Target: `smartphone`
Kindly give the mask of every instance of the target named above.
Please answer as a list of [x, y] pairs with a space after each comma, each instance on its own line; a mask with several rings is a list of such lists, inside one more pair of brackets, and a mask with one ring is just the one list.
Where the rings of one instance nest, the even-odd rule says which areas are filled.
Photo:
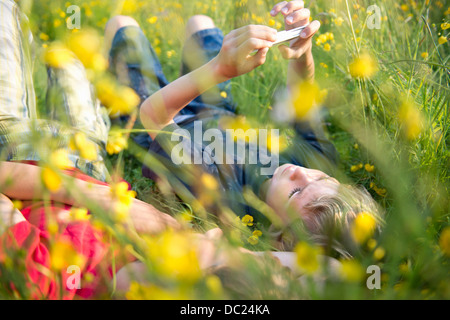
[[273, 45], [277, 45], [294, 39], [300, 36], [301, 32], [310, 24], [307, 24], [307, 25], [299, 27], [289, 30], [281, 31], [277, 33], [277, 39], [273, 44]]

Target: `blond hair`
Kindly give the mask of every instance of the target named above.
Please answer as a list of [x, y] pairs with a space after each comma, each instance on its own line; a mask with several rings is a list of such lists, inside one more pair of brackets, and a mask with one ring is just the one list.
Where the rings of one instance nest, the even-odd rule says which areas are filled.
[[382, 210], [365, 188], [348, 185], [340, 185], [337, 193], [333, 195], [324, 195], [312, 201], [303, 208], [308, 211], [307, 219], [301, 219], [288, 227], [288, 232], [284, 231], [280, 233], [280, 238], [282, 243], [281, 250], [292, 250], [298, 239], [295, 232], [291, 231], [295, 229], [301, 229], [311, 241], [324, 248], [329, 255], [350, 258], [357, 252], [359, 246], [352, 237], [351, 232], [352, 221], [363, 212], [372, 216], [377, 223], [376, 231], [380, 232], [384, 223]]

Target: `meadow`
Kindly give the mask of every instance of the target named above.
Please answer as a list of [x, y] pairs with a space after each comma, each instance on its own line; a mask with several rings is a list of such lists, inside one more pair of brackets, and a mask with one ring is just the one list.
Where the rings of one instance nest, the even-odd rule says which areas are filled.
[[[450, 6], [445, 1], [381, 0], [314, 0], [305, 2], [313, 18], [321, 22], [321, 27], [313, 40], [317, 87], [325, 110], [325, 122], [328, 135], [340, 154], [338, 178], [343, 181], [364, 186], [385, 211], [385, 223], [380, 234], [372, 235], [370, 229], [360, 228], [369, 234], [360, 245], [359, 254], [349, 260], [342, 260], [336, 274], [321, 265], [314, 245], [306, 241], [299, 243], [296, 250], [298, 267], [305, 272], [301, 282], [275, 263], [242, 258], [236, 271], [230, 274], [203, 274], [198, 268], [195, 255], [183, 237], [169, 232], [154, 238], [144, 238], [145, 246], [130, 237], [113, 221], [100, 218], [94, 222], [109, 234], [109, 239], [147, 264], [150, 284], [133, 283], [126, 297], [132, 299], [444, 299], [450, 299], [450, 282], [449, 129], [450, 125], [449, 112], [450, 85], [449, 52]], [[186, 22], [193, 14], [208, 14], [225, 33], [248, 24], [264, 24], [283, 31], [284, 25], [281, 17], [271, 17], [269, 13], [275, 2], [267, 0], [182, 0], [178, 1], [140, 0], [89, 1], [28, 0], [19, 2], [28, 16], [36, 47], [34, 78], [38, 106], [45, 105], [47, 83], [44, 62], [51, 60], [45, 53], [57, 42], [87, 30], [94, 30], [102, 40], [106, 21], [116, 14], [130, 15], [137, 20], [157, 53], [169, 82], [178, 77]], [[168, 189], [163, 190], [152, 181], [142, 177], [141, 168], [145, 153], [129, 137], [141, 132], [122, 128], [113, 130], [107, 162], [110, 170], [130, 183], [138, 198], [148, 202], [178, 218], [190, 228], [202, 232], [215, 227], [217, 223], [212, 214], [201, 210], [203, 198], [194, 204], [181, 201]], [[246, 120], [260, 127], [266, 127], [273, 122], [277, 93], [286, 83], [287, 63], [276, 48], [272, 48], [264, 65], [246, 75], [232, 80], [232, 93], [240, 113]], [[272, 248], [265, 231], [247, 221], [239, 221], [238, 225], [224, 230], [228, 245], [258, 251]], [[2, 285], [10, 281], [25, 281], [18, 268], [9, 268], [4, 264], [0, 277], [0, 299], [29, 298], [26, 286], [17, 285], [15, 293]], [[81, 10], [81, 29], [77, 31], [67, 29], [66, 20], [71, 14], [66, 11], [70, 5], [77, 5]], [[380, 288], [368, 288], [368, 266], [378, 266], [380, 271]], [[106, 72], [100, 62], [88, 66], [94, 80]], [[95, 298], [110, 298], [115, 290], [114, 281], [108, 293]], [[173, 253], [173, 247], [184, 249], [183, 253]], [[20, 256], [10, 258], [20, 265]], [[128, 110], [135, 116], [137, 110]]]

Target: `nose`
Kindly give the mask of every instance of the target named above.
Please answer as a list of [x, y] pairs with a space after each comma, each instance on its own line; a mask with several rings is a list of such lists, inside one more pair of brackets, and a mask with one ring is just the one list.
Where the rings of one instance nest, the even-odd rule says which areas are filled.
[[311, 182], [314, 180], [307, 174], [307, 170], [305, 168], [297, 166], [293, 166], [290, 170], [291, 171], [289, 177], [290, 180], [293, 181], [297, 181], [301, 183], [305, 183], [306, 184]]

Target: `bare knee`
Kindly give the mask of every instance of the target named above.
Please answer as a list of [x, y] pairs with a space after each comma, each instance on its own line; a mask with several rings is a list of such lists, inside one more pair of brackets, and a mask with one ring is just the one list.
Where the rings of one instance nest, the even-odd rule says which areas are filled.
[[201, 30], [213, 28], [215, 28], [215, 25], [213, 19], [205, 15], [193, 15], [188, 21], [186, 25], [186, 38], [188, 38], [195, 33]]
[[130, 26], [134, 26], [139, 27], [139, 25], [135, 19], [129, 16], [122, 15], [119, 15], [112, 17], [107, 23], [105, 27], [105, 39], [108, 45], [109, 44], [111, 43], [113, 38], [117, 31], [123, 27]]

